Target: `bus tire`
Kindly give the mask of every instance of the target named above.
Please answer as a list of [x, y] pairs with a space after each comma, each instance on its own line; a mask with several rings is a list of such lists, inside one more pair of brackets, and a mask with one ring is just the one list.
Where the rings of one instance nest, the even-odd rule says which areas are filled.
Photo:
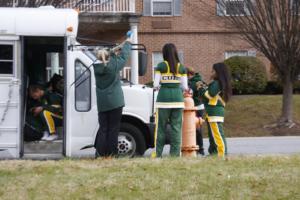
[[142, 156], [146, 150], [146, 146], [145, 139], [141, 130], [135, 126], [129, 123], [123, 122], [121, 125], [119, 134], [118, 139], [118, 152], [119, 156], [123, 157], [126, 156], [131, 157], [138, 156]]

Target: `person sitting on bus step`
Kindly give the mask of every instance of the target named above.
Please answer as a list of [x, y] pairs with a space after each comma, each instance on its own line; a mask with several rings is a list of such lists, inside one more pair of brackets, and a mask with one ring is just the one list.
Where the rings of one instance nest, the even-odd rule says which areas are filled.
[[42, 119], [43, 125], [45, 129], [44, 134], [41, 140], [52, 141], [52, 140], [56, 140], [58, 137], [56, 130], [56, 126], [62, 124], [63, 115], [62, 117], [63, 110], [62, 103], [62, 98], [58, 95], [50, 91], [45, 91], [41, 86], [37, 85], [31, 85], [29, 88], [29, 94], [32, 99], [36, 100], [36, 105], [33, 106], [30, 110], [30, 112], [32, 112], [34, 116], [38, 116]]
[[47, 91], [51, 91], [61, 96], [63, 96], [64, 90], [64, 80], [63, 76], [60, 75], [55, 73], [52, 77], [48, 83], [47, 81], [46, 88], [47, 86]]

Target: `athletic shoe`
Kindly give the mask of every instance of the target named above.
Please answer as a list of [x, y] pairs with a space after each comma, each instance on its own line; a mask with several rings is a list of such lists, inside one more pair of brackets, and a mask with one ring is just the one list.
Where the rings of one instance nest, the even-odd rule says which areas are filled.
[[44, 140], [48, 141], [52, 141], [58, 139], [58, 135], [56, 134], [52, 134], [50, 135]]
[[43, 134], [43, 138], [42, 136], [41, 140], [47, 140], [45, 139], [49, 137], [49, 132], [48, 131], [44, 131]]
[[200, 154], [203, 156], [205, 155], [204, 149], [202, 148], [200, 148], [198, 152]]

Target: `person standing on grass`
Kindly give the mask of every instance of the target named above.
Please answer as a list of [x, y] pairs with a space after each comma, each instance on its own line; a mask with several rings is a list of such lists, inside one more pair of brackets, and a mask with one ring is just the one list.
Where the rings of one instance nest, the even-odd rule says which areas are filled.
[[200, 95], [204, 98], [203, 99], [205, 106], [206, 113], [206, 117], [208, 128], [209, 141], [210, 145], [208, 150], [210, 154], [216, 154], [220, 157], [224, 157], [227, 153], [227, 145], [225, 137], [223, 128], [224, 118], [224, 111], [225, 105], [229, 100], [232, 94], [231, 79], [229, 71], [227, 66], [223, 63], [217, 63], [213, 65], [212, 73], [212, 77], [213, 81], [206, 88], [202, 83], [196, 85], [200, 91]]
[[166, 127], [169, 122], [171, 127], [170, 156], [180, 156], [181, 150], [182, 119], [183, 108], [184, 108], [183, 90], [188, 91], [186, 68], [179, 62], [178, 54], [176, 48], [174, 44], [169, 43], [164, 45], [162, 52], [164, 61], [158, 64], [155, 70], [154, 88], [159, 90], [156, 103], [156, 117], [155, 140], [155, 150], [152, 154], [152, 157], [161, 157], [162, 155], [163, 148], [165, 144], [166, 132]]
[[126, 64], [129, 58], [131, 50], [131, 39], [132, 32], [128, 31], [126, 40], [123, 44], [120, 50], [115, 50], [111, 53], [104, 50], [98, 51], [97, 56], [101, 62], [94, 63], [94, 72], [96, 81], [96, 85], [97, 103], [98, 113], [99, 129], [96, 136], [94, 146], [96, 150], [96, 158], [100, 156], [106, 157], [111, 156], [117, 156], [118, 152], [117, 146], [118, 142], [118, 136], [122, 114], [123, 107], [125, 106], [123, 92], [121, 86], [120, 77], [120, 72]]
[[[196, 109], [197, 108], [196, 112], [196, 116], [204, 119], [204, 114], [205, 110], [204, 105], [202, 102], [202, 100], [200, 97], [199, 91], [197, 88], [197, 83], [202, 82], [202, 78], [200, 74], [199, 73], [195, 73], [195, 71], [193, 68], [189, 67], [188, 69], [187, 67], [188, 82], [189, 88], [192, 89], [193, 93], [193, 98]], [[202, 127], [196, 129], [196, 140], [197, 144], [199, 147], [198, 154], [205, 156], [203, 145], [203, 140]]]

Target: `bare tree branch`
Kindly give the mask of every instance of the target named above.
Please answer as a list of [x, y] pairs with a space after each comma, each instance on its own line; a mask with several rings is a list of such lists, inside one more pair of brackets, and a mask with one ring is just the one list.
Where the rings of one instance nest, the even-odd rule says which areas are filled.
[[[216, 0], [218, 14], [223, 17], [226, 23], [240, 32], [244, 40], [261, 52], [269, 59], [276, 70], [284, 86], [284, 93], [287, 99], [292, 99], [292, 85], [297, 79], [300, 73], [300, 11], [300, 0]], [[291, 100], [285, 100], [284, 97], [283, 106], [283, 115], [286, 121], [290, 121], [292, 118], [291, 105]], [[201, 0], [203, 8], [207, 8], [208, 4], [206, 0]], [[285, 112], [284, 108], [289, 108], [289, 112]]]

